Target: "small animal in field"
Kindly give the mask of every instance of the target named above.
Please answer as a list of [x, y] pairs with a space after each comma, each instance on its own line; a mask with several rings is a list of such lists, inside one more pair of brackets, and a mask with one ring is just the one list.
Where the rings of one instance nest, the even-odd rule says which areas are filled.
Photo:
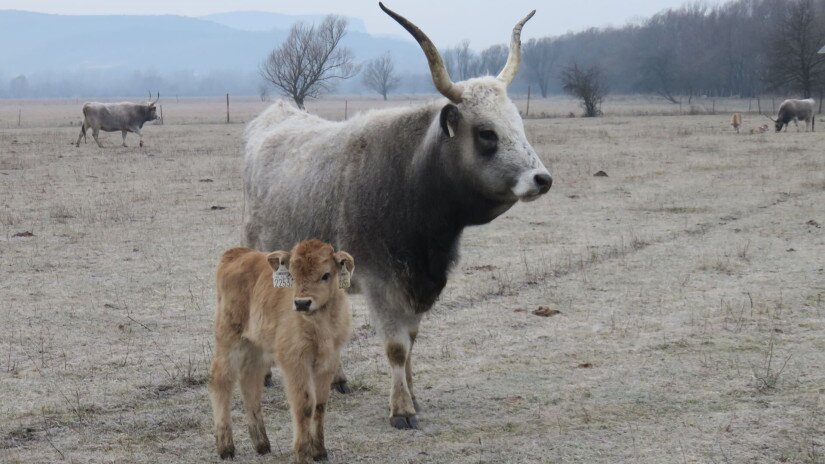
[[350, 336], [351, 312], [346, 292], [354, 267], [353, 257], [344, 251], [335, 252], [332, 246], [317, 240], [301, 241], [289, 251], [276, 251], [268, 254], [247, 248], [233, 248], [224, 253], [216, 270], [217, 306], [214, 329], [215, 335], [215, 349], [209, 377], [209, 392], [213, 413], [217, 451], [222, 459], [235, 457], [230, 411], [233, 386], [238, 376], [252, 444], [260, 455], [271, 451], [261, 411], [261, 399], [264, 380], [273, 359], [280, 365], [292, 417], [294, 463], [309, 463], [327, 456], [324, 440], [324, 420], [331, 383], [340, 363], [339, 352]]
[[88, 102], [83, 104], [83, 119], [81, 123], [81, 130], [75, 146], [79, 147], [81, 138], [86, 142], [86, 131], [91, 128], [93, 137], [99, 147], [103, 147], [98, 137], [100, 130], [111, 132], [121, 131], [123, 140], [122, 146], [126, 147], [126, 136], [128, 132], [136, 133], [140, 139], [139, 145], [143, 147], [143, 138], [141, 129], [146, 122], [158, 119], [156, 106], [157, 100], [144, 104], [138, 104], [129, 102], [111, 103]]
[[776, 118], [770, 118], [775, 124], [776, 133], [782, 131], [783, 126], [787, 132], [787, 127], [792, 120], [795, 124], [798, 132], [799, 130], [798, 121], [801, 120], [805, 122], [805, 131], [807, 132], [810, 125], [810, 131], [814, 131], [814, 111], [815, 101], [810, 98], [801, 100], [790, 99], [783, 101], [780, 107]]
[[762, 126], [755, 127], [750, 129], [750, 134], [761, 134], [766, 132], [769, 130], [769, 126], [767, 124], [763, 124]]
[[737, 112], [733, 113], [730, 120], [730, 124], [734, 129], [738, 134], [739, 132], [739, 128], [742, 124], [742, 117], [741, 113]]

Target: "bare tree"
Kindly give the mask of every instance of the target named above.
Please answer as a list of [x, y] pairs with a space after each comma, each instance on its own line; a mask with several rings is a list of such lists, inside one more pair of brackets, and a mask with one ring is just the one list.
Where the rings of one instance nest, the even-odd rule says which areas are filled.
[[774, 88], [787, 85], [801, 92], [804, 98], [809, 98], [825, 76], [825, 56], [816, 53], [825, 41], [824, 14], [817, 15], [813, 0], [794, 0], [784, 4], [781, 18], [772, 38], [771, 50], [770, 81]]
[[339, 45], [346, 33], [347, 19], [330, 14], [318, 26], [308, 26], [302, 23], [297, 23], [293, 25], [285, 42], [273, 50], [262, 65], [260, 71], [263, 78], [271, 83], [285, 95], [291, 97], [300, 108], [304, 110], [304, 102], [307, 97], [313, 98], [331, 89], [335, 81], [352, 77], [357, 73], [357, 68], [353, 63], [353, 54], [349, 49]]
[[261, 101], [264, 102], [269, 101], [269, 89], [268, 85], [264, 82], [262, 82], [257, 86], [258, 95]]
[[362, 73], [362, 82], [369, 88], [382, 95], [384, 100], [387, 100], [387, 94], [391, 91], [398, 87], [401, 79], [395, 72], [393, 58], [387, 53], [369, 61], [364, 65]]
[[480, 68], [483, 74], [496, 76], [504, 66], [509, 54], [509, 50], [507, 46], [500, 44], [496, 45], [493, 45], [482, 51], [480, 55]]
[[547, 97], [549, 86], [553, 76], [553, 69], [560, 54], [560, 49], [552, 38], [546, 37], [541, 39], [531, 39], [523, 46], [523, 58], [531, 81], [537, 84], [541, 93], [542, 97]]
[[481, 62], [478, 56], [470, 47], [470, 41], [465, 39], [456, 46], [445, 50], [441, 53], [446, 67], [450, 75], [455, 77], [459, 82], [482, 74], [481, 66]]
[[607, 87], [603, 81], [602, 71], [596, 64], [586, 69], [581, 69], [575, 61], [561, 72], [561, 77], [562, 87], [565, 92], [580, 99], [585, 112], [585, 117], [594, 117], [601, 114], [601, 105], [608, 92]]

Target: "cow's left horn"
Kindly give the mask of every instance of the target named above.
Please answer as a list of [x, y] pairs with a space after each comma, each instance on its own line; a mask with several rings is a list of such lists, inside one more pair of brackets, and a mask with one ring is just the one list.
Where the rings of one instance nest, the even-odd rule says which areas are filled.
[[521, 58], [521, 42], [520, 37], [523, 26], [535, 14], [536, 10], [533, 10], [525, 17], [515, 25], [513, 29], [508, 58], [504, 67], [497, 77], [501, 81], [508, 85], [513, 81], [519, 69]]

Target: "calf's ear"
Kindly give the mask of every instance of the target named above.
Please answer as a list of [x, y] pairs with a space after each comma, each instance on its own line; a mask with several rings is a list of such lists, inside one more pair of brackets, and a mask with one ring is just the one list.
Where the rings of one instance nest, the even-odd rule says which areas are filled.
[[292, 278], [288, 268], [290, 253], [285, 251], [275, 251], [267, 255], [267, 260], [270, 266], [273, 270], [273, 286], [276, 288], [287, 288], [292, 286]]
[[346, 288], [350, 287], [350, 282], [352, 274], [354, 271], [354, 259], [350, 254], [344, 251], [340, 251], [333, 254], [336, 263], [339, 267], [340, 271], [339, 276], [339, 288]]
[[440, 115], [440, 124], [444, 134], [451, 138], [454, 137], [461, 119], [461, 114], [457, 106], [451, 103], [449, 103], [442, 108]]

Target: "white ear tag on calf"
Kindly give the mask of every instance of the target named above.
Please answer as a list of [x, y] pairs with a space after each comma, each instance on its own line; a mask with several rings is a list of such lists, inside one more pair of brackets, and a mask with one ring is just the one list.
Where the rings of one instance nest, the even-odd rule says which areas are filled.
[[291, 275], [286, 267], [282, 263], [277, 270], [273, 272], [273, 286], [276, 288], [288, 288], [292, 287], [292, 279]]
[[339, 288], [345, 289], [350, 287], [351, 283], [351, 274], [344, 264], [341, 269], [339, 276]]
[[446, 124], [448, 132], [449, 137], [452, 138], [455, 136], [453, 128], [450, 126], [449, 122], [448, 124]]

